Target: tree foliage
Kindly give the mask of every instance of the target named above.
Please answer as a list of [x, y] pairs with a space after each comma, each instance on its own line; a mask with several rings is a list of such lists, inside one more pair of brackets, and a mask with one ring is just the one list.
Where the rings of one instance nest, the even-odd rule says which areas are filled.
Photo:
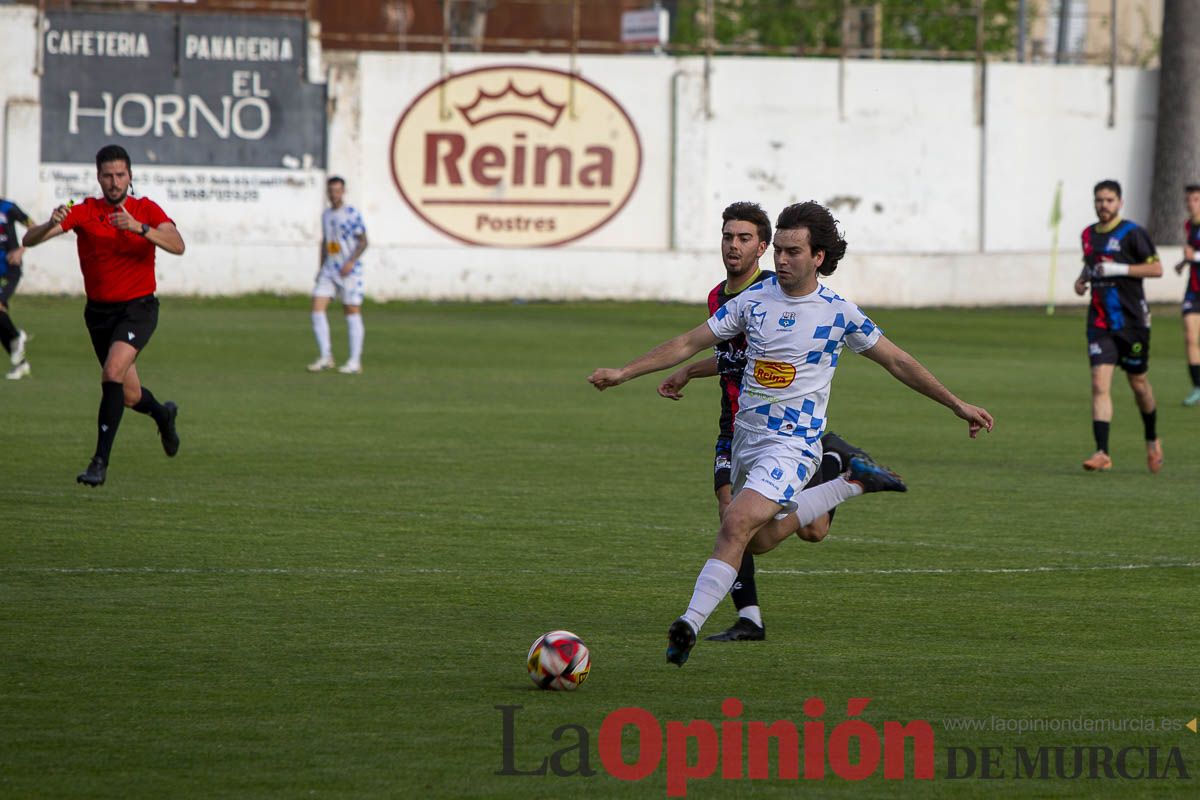
[[[972, 54], [976, 51], [976, 0], [882, 0], [878, 2], [850, 2], [849, 48], [871, 48], [875, 42], [872, 25], [879, 25], [878, 43], [883, 50], [940, 52]], [[714, 38], [717, 45], [756, 46], [804, 50], [834, 49], [842, 47], [844, 5], [841, 0], [714, 0]], [[984, 49], [988, 52], [1010, 51], [1015, 49], [1018, 0], [984, 0]], [[707, 21], [705, 0], [679, 0], [673, 5], [672, 42], [678, 45], [701, 46], [704, 41]]]

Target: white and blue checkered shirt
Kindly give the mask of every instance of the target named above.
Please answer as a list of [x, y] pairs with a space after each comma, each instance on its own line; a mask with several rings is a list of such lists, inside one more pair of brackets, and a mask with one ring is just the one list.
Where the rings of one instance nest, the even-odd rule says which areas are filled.
[[[362, 216], [358, 210], [348, 204], [336, 209], [328, 208], [322, 213], [322, 225], [325, 254], [322, 266], [324, 270], [340, 270], [349, 256], [353, 253], [366, 230]], [[360, 260], [356, 265], [352, 274], [361, 272], [362, 264]]]
[[707, 321], [712, 332], [723, 340], [745, 333], [748, 359], [743, 378], [736, 427], [801, 438], [810, 443], [817, 441], [824, 431], [831, 382], [843, 345], [858, 353], [873, 347], [883, 333], [858, 307], [823, 285], [807, 296], [792, 297], [784, 293], [773, 276], [749, 288], [723, 306]]

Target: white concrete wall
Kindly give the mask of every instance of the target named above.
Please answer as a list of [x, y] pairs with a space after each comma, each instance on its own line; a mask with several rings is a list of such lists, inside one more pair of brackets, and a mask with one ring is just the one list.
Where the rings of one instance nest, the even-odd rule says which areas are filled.
[[[1057, 182], [1063, 182], [1063, 244], [1078, 249], [1080, 231], [1095, 220], [1092, 205], [1092, 188], [1097, 181], [1111, 177], [1122, 183], [1126, 217], [1141, 222], [1149, 217], [1156, 115], [1158, 71], [1118, 68], [1115, 124], [1109, 128], [1109, 96], [1108, 69], [1094, 67], [994, 64], [988, 70], [985, 183], [987, 212], [984, 245], [987, 252], [1024, 251], [1049, 247], [1048, 221]], [[1181, 200], [1180, 219], [1184, 217]]]
[[[702, 60], [636, 56], [579, 58], [575, 67], [623, 106], [637, 128], [644, 153], [639, 183], [628, 203], [610, 222], [576, 242], [553, 248], [494, 248], [463, 245], [425, 222], [404, 201], [391, 177], [390, 138], [403, 111], [443, 74], [437, 54], [323, 54], [330, 98], [328, 172], [297, 169], [292, 185], [275, 185], [254, 171], [232, 171], [263, 185], [256, 203], [167, 200], [164, 194], [186, 169], [140, 167], [138, 180], [177, 220], [190, 246], [185, 259], [159, 258], [163, 293], [307, 292], [315, 267], [324, 174], [345, 175], [350, 202], [364, 210], [372, 244], [365, 258], [369, 296], [379, 299], [629, 298], [698, 301], [724, 274], [717, 256], [720, 210], [733, 200], [756, 199], [773, 215], [787, 203], [813, 198], [832, 206], [845, 228], [851, 251], [830, 284], [863, 305], [1044, 304], [1049, 291], [1050, 207], [1057, 181], [1063, 181], [1063, 225], [1055, 292], [1058, 303], [1076, 302], [1069, 288], [1078, 268], [1078, 231], [1091, 220], [1090, 189], [1099, 178], [1115, 177], [1126, 185], [1127, 216], [1146, 218], [1158, 74], [1126, 68], [1119, 71], [1115, 126], [1109, 128], [1106, 69], [1002, 64], [987, 67], [983, 128], [979, 123], [973, 64], [901, 62], [837, 61], [723, 58], [715, 61], [706, 98]], [[22, 97], [7, 114], [5, 175], [23, 169], [20, 184], [9, 193], [41, 217], [64, 192], [66, 165], [38, 165], [37, 94], [32, 65], [36, 36], [29, 8], [0, 9], [6, 72], [18, 76], [4, 89]], [[30, 252], [25, 291], [79, 292], [80, 284], [72, 243], [62, 240]], [[450, 55], [451, 73], [500, 63], [569, 69], [567, 57]], [[1153, 300], [1177, 300], [1183, 284], [1171, 274], [1146, 286]], [[1170, 264], [1178, 251], [1163, 252]]]
[[0, 195], [11, 198], [24, 207], [20, 199], [31, 187], [36, 165], [40, 130], [38, 113], [29, 114], [31, 106], [37, 112], [38, 78], [36, 74], [37, 17], [35, 7], [0, 5], [0, 72], [0, 116], [0, 135], [4, 136], [0, 154]]

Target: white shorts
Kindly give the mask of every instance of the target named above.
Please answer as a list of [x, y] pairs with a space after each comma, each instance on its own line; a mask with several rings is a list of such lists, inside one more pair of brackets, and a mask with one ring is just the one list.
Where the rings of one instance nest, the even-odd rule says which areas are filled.
[[785, 516], [796, 508], [793, 498], [798, 495], [820, 467], [823, 447], [819, 441], [809, 444], [803, 438], [786, 436], [770, 431], [762, 432], [735, 426], [732, 448], [732, 463], [733, 495], [745, 488], [751, 489], [765, 497], [778, 503], [783, 507], [777, 518]]
[[342, 276], [338, 271], [322, 269], [318, 274], [312, 296], [320, 298], [337, 298], [346, 306], [362, 306], [364, 299], [364, 285], [361, 272], [353, 272], [347, 276]]

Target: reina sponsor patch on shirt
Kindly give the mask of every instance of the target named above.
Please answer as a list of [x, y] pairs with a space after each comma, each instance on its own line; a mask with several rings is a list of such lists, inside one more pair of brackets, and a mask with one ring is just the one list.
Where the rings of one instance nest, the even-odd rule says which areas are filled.
[[783, 388], [792, 384], [796, 375], [796, 368], [792, 365], [785, 362], [755, 360], [754, 375], [755, 379], [761, 386], [769, 388]]

